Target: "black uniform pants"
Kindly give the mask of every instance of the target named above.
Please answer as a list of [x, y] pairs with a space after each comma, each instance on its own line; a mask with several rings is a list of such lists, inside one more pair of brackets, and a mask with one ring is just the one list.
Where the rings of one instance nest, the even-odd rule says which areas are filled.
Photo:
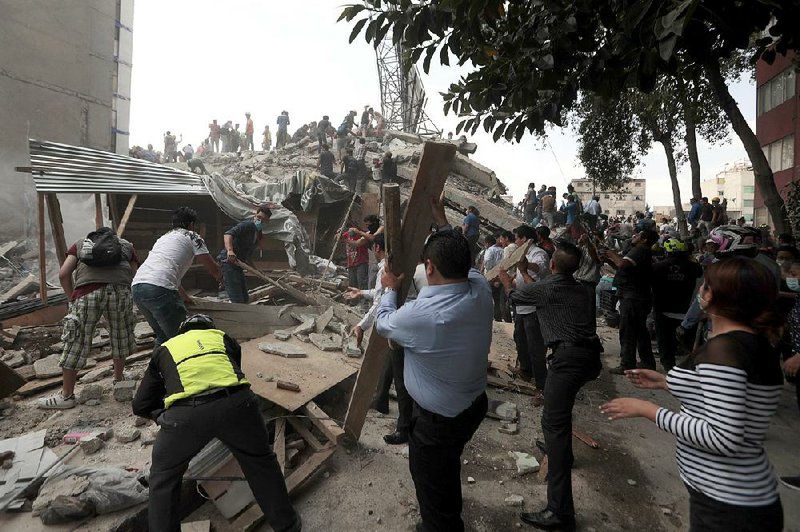
[[689, 532], [709, 532], [724, 531], [751, 532], [778, 532], [783, 530], [784, 521], [782, 505], [780, 499], [767, 506], [755, 507], [736, 506], [715, 500], [687, 486], [690, 498], [689, 502], [690, 506], [689, 527]]
[[544, 392], [544, 401], [542, 417], [542, 426], [548, 458], [548, 503], [547, 508], [563, 519], [571, 520], [575, 516], [571, 479], [571, 471], [574, 459], [572, 448], [572, 412], [576, 395], [584, 384], [598, 377], [601, 369], [600, 354], [595, 350], [578, 347], [556, 348], [551, 363]]
[[651, 301], [647, 299], [640, 299], [624, 297], [620, 299], [620, 318], [619, 337], [621, 348], [621, 365], [626, 369], [636, 368], [636, 353], [638, 348], [639, 357], [644, 368], [655, 369], [656, 365], [652, 350], [651, 338], [647, 325], [647, 320], [651, 307]]
[[471, 405], [456, 416], [451, 418], [435, 414], [424, 409], [414, 402], [413, 407], [409, 445], [409, 467], [414, 484], [422, 521], [422, 530], [426, 532], [461, 532], [465, 529], [461, 518], [462, 504], [461, 481], [460, 475], [461, 465], [461, 455], [466, 444], [471, 439], [487, 412], [488, 402], [486, 394], [482, 393]]
[[676, 356], [678, 352], [678, 341], [676, 337], [676, 330], [681, 324], [681, 320], [664, 316], [663, 313], [654, 311], [654, 322], [656, 333], [660, 361], [665, 371], [668, 371], [674, 367], [676, 363]]
[[532, 375], [536, 386], [540, 391], [545, 389], [547, 376], [546, 347], [541, 332], [536, 312], [528, 314], [515, 314], [514, 338], [517, 350], [519, 365], [520, 369]]
[[393, 381], [394, 381], [399, 413], [396, 428], [398, 432], [408, 432], [412, 413], [413, 401], [405, 388], [404, 379], [404, 351], [402, 347], [389, 349], [387, 363], [379, 385], [378, 393], [375, 400], [375, 405], [382, 410], [388, 410], [389, 404], [389, 390]]
[[270, 445], [264, 421], [259, 411], [255, 395], [247, 387], [218, 399], [193, 406], [189, 404], [173, 405], [159, 417], [158, 422], [161, 428], [154, 443], [149, 483], [150, 489], [148, 516], [150, 531], [179, 532], [181, 528], [178, 510], [182, 478], [191, 459], [213, 438], [217, 438], [230, 449], [239, 464], [266, 519], [276, 532], [300, 530], [300, 519], [290, 502], [284, 478]]

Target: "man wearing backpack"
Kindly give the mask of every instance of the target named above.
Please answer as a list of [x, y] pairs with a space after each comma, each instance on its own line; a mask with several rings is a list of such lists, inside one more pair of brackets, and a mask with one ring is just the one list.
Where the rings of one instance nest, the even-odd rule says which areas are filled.
[[122, 380], [125, 360], [135, 349], [133, 302], [131, 294], [131, 282], [139, 262], [132, 244], [116, 236], [112, 229], [104, 226], [71, 246], [67, 252], [67, 256], [59, 272], [60, 283], [69, 300], [69, 311], [64, 320], [64, 327], [61, 339], [64, 344], [63, 351], [59, 360], [63, 376], [62, 392], [38, 400], [38, 407], [42, 409], [68, 409], [76, 406], [74, 392], [78, 371], [84, 367], [91, 350], [94, 333], [101, 316], [105, 316], [110, 337], [115, 381]]

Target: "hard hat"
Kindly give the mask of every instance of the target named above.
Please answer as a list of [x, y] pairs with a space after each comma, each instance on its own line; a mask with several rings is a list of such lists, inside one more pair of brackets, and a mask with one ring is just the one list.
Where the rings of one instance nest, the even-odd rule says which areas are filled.
[[718, 197], [713, 197], [711, 201], [714, 202], [720, 202], [720, 198]]
[[210, 329], [214, 328], [214, 324], [213, 320], [210, 316], [203, 314], [195, 314], [185, 319], [179, 326], [178, 331], [181, 334], [191, 330], [204, 329]]
[[676, 238], [670, 238], [664, 242], [663, 246], [666, 253], [673, 253], [688, 252], [689, 250], [687, 244]]
[[719, 247], [716, 255], [728, 255], [741, 254], [750, 256], [754, 256], [757, 251], [762, 239], [761, 232], [754, 228], [748, 227], [740, 227], [736, 225], [720, 226], [712, 230], [709, 236]]

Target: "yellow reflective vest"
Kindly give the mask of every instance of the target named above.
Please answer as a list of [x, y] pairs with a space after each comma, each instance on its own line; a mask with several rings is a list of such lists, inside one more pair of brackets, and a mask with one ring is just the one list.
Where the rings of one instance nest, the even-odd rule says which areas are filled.
[[165, 409], [169, 407], [177, 400], [200, 394], [208, 390], [248, 384], [240, 368], [235, 367], [226, 351], [223, 331], [214, 329], [192, 330], [174, 337], [163, 344], [174, 362], [180, 384], [180, 391], [174, 386], [167, 386], [167, 395], [164, 400]]

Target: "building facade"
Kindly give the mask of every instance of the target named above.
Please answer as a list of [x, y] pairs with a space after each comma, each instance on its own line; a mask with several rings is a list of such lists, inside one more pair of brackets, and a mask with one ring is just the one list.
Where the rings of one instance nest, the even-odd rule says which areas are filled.
[[632, 179], [622, 191], [612, 191], [596, 190], [593, 181], [589, 179], [573, 179], [571, 184], [584, 205], [590, 201], [593, 194], [600, 196], [600, 203], [604, 213], [611, 217], [620, 216], [626, 217], [637, 212], [646, 212], [646, 179]]
[[[757, 106], [756, 111], [756, 134], [773, 172], [776, 185], [781, 196], [786, 199], [787, 185], [800, 177], [800, 123], [798, 119], [798, 77], [794, 67], [795, 53], [791, 52], [785, 56], [778, 54], [771, 65], [759, 60], [756, 65]], [[765, 224], [772, 224], [760, 192], [756, 188], [754, 196], [754, 224]]]
[[[0, 242], [30, 239], [36, 232], [36, 195], [32, 178], [14, 168], [29, 166], [28, 138], [65, 143], [127, 154], [132, 50], [133, 0], [0, 0], [0, 122], [5, 127], [0, 139], [0, 210]], [[73, 239], [94, 227], [92, 202], [87, 196], [60, 195], [67, 239]]]
[[728, 165], [714, 177], [701, 181], [701, 190], [704, 197], [708, 197], [709, 201], [715, 197], [727, 199], [727, 212], [729, 220], [735, 220], [742, 216], [749, 222], [753, 222], [755, 218], [755, 196], [754, 173], [749, 162], [741, 161]]

